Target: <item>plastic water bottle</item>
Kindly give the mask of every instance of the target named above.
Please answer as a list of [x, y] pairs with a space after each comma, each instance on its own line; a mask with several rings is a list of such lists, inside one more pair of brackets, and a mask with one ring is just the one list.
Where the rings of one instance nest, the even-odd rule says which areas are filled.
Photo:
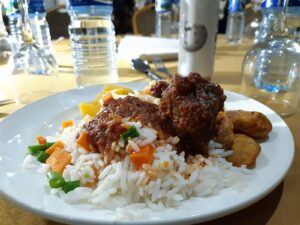
[[22, 27], [20, 11], [17, 8], [17, 0], [7, 0], [9, 1], [4, 1], [5, 10], [7, 15], [8, 15], [9, 22], [8, 23], [10, 32], [12, 39], [12, 49], [15, 53], [17, 51], [20, 46], [22, 42], [22, 34], [21, 36], [22, 31]]
[[264, 0], [261, 5], [261, 9], [263, 17], [258, 31], [256, 34], [255, 42], [257, 43], [259, 42], [263, 42], [274, 28], [276, 22], [280, 12], [279, 3], [279, 1], [277, 0]]
[[11, 46], [7, 32], [5, 26], [2, 15], [2, 2], [0, 2], [0, 65], [3, 64], [7, 63], [8, 60], [11, 53]]
[[78, 87], [81, 87], [95, 84], [117, 82], [118, 78], [116, 58], [115, 31], [114, 26], [111, 20], [112, 8], [112, 0], [68, 0], [68, 12], [71, 18], [71, 23], [69, 27], [69, 32], [71, 41], [73, 61], [74, 61], [74, 70]]
[[170, 37], [172, 33], [172, 0], [157, 0], [155, 1], [156, 21], [155, 29], [156, 31], [156, 36], [159, 37]]
[[228, 43], [231, 44], [240, 44], [243, 38], [245, 19], [244, 12], [241, 5], [241, 1], [239, 0], [229, 0], [228, 11], [228, 15], [226, 29], [226, 38]]
[[29, 12], [30, 24], [32, 31], [34, 37], [38, 44], [43, 47], [47, 50], [51, 50], [51, 38], [48, 24], [46, 20], [45, 0], [30, 0], [29, 3]]

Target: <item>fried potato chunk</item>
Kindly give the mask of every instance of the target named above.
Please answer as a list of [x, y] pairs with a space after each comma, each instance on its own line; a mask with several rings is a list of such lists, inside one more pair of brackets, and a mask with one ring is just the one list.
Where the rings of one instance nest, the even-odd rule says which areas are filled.
[[236, 110], [234, 111], [226, 111], [226, 114], [228, 118], [232, 121], [234, 128], [234, 132], [244, 134], [251, 137], [256, 138], [262, 138], [267, 136], [272, 129], [272, 125], [269, 119], [263, 114], [259, 112], [253, 112], [240, 110]]
[[234, 134], [233, 129], [234, 129], [232, 121], [227, 117], [224, 111], [220, 111], [217, 116], [217, 134], [215, 138], [214, 136], [214, 141], [215, 141], [223, 146], [224, 149], [229, 149], [231, 148], [234, 137]]
[[238, 166], [245, 165], [248, 167], [251, 167], [255, 165], [256, 159], [260, 153], [261, 149], [260, 145], [252, 138], [242, 134], [235, 134], [234, 136], [233, 143], [231, 148], [233, 152], [233, 154], [227, 157], [227, 161], [232, 162], [234, 166]]

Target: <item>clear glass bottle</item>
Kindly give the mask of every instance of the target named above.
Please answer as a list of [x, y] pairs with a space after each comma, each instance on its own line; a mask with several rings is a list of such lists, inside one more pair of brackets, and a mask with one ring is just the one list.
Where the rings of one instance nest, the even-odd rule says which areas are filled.
[[242, 93], [249, 96], [253, 97], [269, 106], [282, 116], [288, 116], [294, 113], [297, 107], [300, 94], [300, 46], [290, 35], [285, 24], [286, 20], [284, 13], [280, 13], [278, 18], [275, 23], [275, 28], [268, 33], [265, 40], [254, 45], [254, 47], [248, 51], [244, 59], [242, 70]]
[[74, 62], [74, 70], [78, 87], [82, 87], [102, 83], [112, 83], [118, 81], [118, 74], [116, 58], [116, 54], [115, 33], [114, 26], [111, 20], [112, 8], [112, 1], [103, 1], [83, 0], [78, 3], [78, 1], [68, 0], [68, 12], [71, 18], [71, 23], [69, 26], [69, 31], [71, 43], [73, 60]]

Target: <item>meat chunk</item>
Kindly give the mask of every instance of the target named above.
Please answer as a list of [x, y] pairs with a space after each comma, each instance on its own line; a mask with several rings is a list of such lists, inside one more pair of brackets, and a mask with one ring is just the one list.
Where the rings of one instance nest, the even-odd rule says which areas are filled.
[[188, 77], [181, 77], [175, 75], [171, 83], [163, 93], [159, 107], [159, 109], [164, 120], [170, 122], [174, 128], [181, 141], [182, 150], [191, 152], [192, 153], [207, 153], [208, 147], [208, 143], [216, 133], [216, 118], [220, 110], [223, 110], [226, 97], [223, 93], [223, 89], [219, 85], [212, 83], [201, 77], [201, 75], [197, 73], [190, 73]]
[[226, 114], [229, 119], [233, 122], [234, 130], [235, 133], [239, 133], [247, 135], [254, 138], [262, 138], [267, 136], [268, 134], [272, 129], [272, 124], [268, 118], [263, 114], [259, 112], [254, 112], [239, 110], [235, 110], [231, 111], [226, 111]]
[[127, 130], [125, 128], [121, 126], [122, 122], [122, 118], [120, 116], [109, 111], [104, 111], [100, 113], [97, 116], [87, 124], [85, 126], [86, 131], [88, 135], [90, 142], [93, 146], [96, 149], [101, 153], [105, 154], [103, 153], [110, 151], [113, 142], [119, 140], [120, 134]]
[[109, 151], [113, 142], [119, 140], [120, 134], [126, 130], [122, 125], [122, 118], [129, 118], [134, 121], [140, 121], [144, 125], [148, 126], [157, 130], [160, 138], [164, 138], [169, 136], [168, 133], [171, 133], [171, 129], [165, 121], [160, 117], [159, 111], [157, 105], [142, 101], [142, 100], [136, 97], [130, 96], [126, 96], [125, 98], [113, 99], [102, 110], [96, 117], [85, 126], [87, 132], [92, 145], [101, 152]]
[[151, 94], [155, 97], [160, 98], [162, 97], [162, 93], [166, 90], [169, 84], [167, 82], [163, 81], [159, 81], [157, 82], [153, 85], [151, 86], [150, 90]]

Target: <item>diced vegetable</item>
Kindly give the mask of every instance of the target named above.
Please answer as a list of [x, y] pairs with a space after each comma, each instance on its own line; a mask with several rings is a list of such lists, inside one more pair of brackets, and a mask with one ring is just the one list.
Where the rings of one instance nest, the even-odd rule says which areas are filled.
[[65, 193], [67, 193], [77, 188], [78, 187], [80, 187], [80, 180], [75, 180], [77, 181], [72, 181], [66, 182], [63, 184], [62, 189]]
[[78, 142], [76, 143], [87, 151], [91, 151], [92, 150], [89, 143], [89, 138], [87, 132], [83, 131], [78, 138], [76, 142]]
[[103, 105], [105, 105], [109, 104], [110, 101], [113, 100], [113, 96], [110, 92], [102, 96]]
[[64, 143], [62, 141], [58, 141], [54, 143], [51, 147], [47, 148], [46, 153], [49, 155], [54, 154], [52, 153], [59, 149], [63, 149], [64, 147]]
[[80, 103], [79, 106], [80, 111], [83, 116], [84, 116], [88, 115], [92, 117], [96, 116], [98, 112], [99, 112], [101, 108], [99, 103], [96, 104], [92, 103]]
[[49, 184], [51, 188], [58, 188], [62, 187], [65, 183], [65, 180], [64, 179], [59, 173], [55, 172], [52, 171], [47, 174], [47, 176], [49, 180]]
[[45, 163], [49, 156], [48, 154], [43, 151], [40, 151], [37, 156], [37, 160], [42, 163]]
[[110, 85], [105, 85], [102, 92], [102, 95], [112, 91], [113, 91], [114, 89], [116, 94], [125, 95], [129, 93], [133, 93], [133, 90], [129, 88], [123, 87], [118, 85], [108, 84]]
[[67, 127], [74, 126], [74, 121], [72, 120], [67, 120], [62, 122], [62, 127], [63, 129]]
[[136, 170], [139, 170], [142, 166], [144, 164], [152, 164], [154, 157], [154, 148], [152, 144], [148, 144], [140, 148], [140, 151], [135, 153], [130, 154], [129, 157], [133, 164]]
[[45, 143], [47, 144], [43, 144], [28, 146], [28, 152], [32, 155], [36, 155], [41, 151], [46, 151], [46, 150], [54, 145], [54, 143]]
[[138, 137], [139, 135], [139, 134], [135, 126], [131, 126], [130, 128], [129, 126], [129, 129], [120, 135], [124, 142], [127, 142], [129, 138], [131, 138]]
[[46, 138], [40, 135], [37, 135], [36, 138], [38, 144], [46, 144], [47, 142]]
[[54, 151], [46, 161], [46, 162], [50, 167], [52, 171], [57, 172], [60, 174], [62, 174], [66, 166], [71, 163], [71, 155], [67, 152], [63, 150], [65, 149], [58, 149]]
[[88, 115], [92, 117], [96, 116], [99, 111], [100, 111], [101, 107], [99, 102], [102, 97], [106, 94], [114, 90], [116, 94], [123, 95], [125, 95], [129, 93], [133, 93], [133, 90], [128, 88], [117, 85], [113, 85], [109, 84], [111, 85], [106, 85], [102, 91], [97, 96], [92, 102], [88, 103], [83, 102], [79, 104], [79, 108], [81, 113], [83, 116]]

